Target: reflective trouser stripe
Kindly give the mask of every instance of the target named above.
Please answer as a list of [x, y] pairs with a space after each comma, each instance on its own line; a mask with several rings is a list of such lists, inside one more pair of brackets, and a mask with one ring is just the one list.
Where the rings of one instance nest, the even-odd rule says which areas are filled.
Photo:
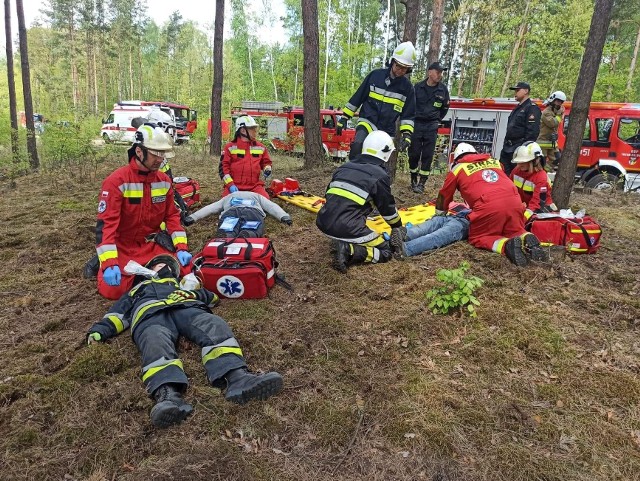
[[507, 238], [503, 238], [495, 241], [492, 247], [492, 249], [494, 252], [502, 254], [504, 249], [504, 245], [508, 240]]
[[328, 195], [331, 194], [340, 196], [348, 199], [354, 202], [359, 205], [364, 205], [367, 200], [351, 192], [341, 188], [335, 188], [335, 187], [327, 190], [326, 194]]
[[215, 347], [204, 356], [202, 358], [202, 363], [205, 364], [209, 361], [216, 359], [221, 356], [225, 354], [234, 354], [238, 356], [243, 357], [242, 351], [240, 347]]
[[153, 363], [143, 368], [143, 374], [142, 378], [143, 382], [146, 382], [148, 378], [156, 374], [160, 371], [172, 365], [177, 366], [180, 370], [184, 371], [182, 361], [179, 359], [167, 360], [164, 359], [160, 360], [161, 364]]

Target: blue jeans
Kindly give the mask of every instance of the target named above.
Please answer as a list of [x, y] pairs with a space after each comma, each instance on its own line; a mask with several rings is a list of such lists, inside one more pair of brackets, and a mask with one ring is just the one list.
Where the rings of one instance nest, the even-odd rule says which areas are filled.
[[407, 237], [404, 245], [407, 256], [416, 256], [426, 251], [436, 249], [467, 238], [469, 230], [469, 222], [467, 218], [463, 216], [435, 216], [422, 223], [407, 229]]

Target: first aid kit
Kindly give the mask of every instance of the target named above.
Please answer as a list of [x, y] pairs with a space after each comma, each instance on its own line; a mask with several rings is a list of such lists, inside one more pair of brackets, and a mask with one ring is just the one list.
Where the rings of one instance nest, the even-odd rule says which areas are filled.
[[203, 250], [195, 256], [194, 265], [194, 273], [201, 281], [204, 287], [224, 298], [239, 299], [254, 299], [266, 297], [270, 288], [275, 284], [277, 263], [273, 246], [269, 238], [240, 238], [214, 238], [207, 242]]
[[590, 216], [576, 217], [563, 217], [558, 215], [546, 214], [538, 214], [532, 216], [525, 224], [526, 230], [532, 233], [539, 239], [542, 244], [565, 246], [568, 252], [576, 254], [589, 254], [594, 253], [599, 249], [602, 232], [601, 226]]
[[198, 181], [194, 179], [186, 177], [174, 177], [173, 182], [174, 189], [177, 191], [184, 201], [187, 207], [191, 207], [200, 201], [200, 185]]

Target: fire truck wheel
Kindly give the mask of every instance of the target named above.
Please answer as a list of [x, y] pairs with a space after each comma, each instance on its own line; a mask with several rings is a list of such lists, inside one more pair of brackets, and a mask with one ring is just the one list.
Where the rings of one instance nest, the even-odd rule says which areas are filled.
[[593, 176], [587, 181], [586, 186], [592, 189], [597, 190], [623, 190], [624, 186], [624, 181], [619, 177], [615, 175], [604, 172]]

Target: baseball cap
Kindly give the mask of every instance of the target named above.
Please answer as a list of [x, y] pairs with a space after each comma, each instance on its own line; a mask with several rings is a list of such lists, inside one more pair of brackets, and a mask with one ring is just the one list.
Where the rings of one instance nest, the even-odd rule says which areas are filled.
[[531, 90], [530, 84], [529, 84], [525, 82], [518, 82], [515, 86], [511, 87], [508, 88], [511, 90], [515, 90], [522, 89]]
[[436, 61], [436, 62], [431, 63], [428, 68], [428, 70], [432, 70], [432, 69], [436, 70], [440, 72], [446, 71], [449, 69], [447, 68], [442, 67], [440, 63]]

